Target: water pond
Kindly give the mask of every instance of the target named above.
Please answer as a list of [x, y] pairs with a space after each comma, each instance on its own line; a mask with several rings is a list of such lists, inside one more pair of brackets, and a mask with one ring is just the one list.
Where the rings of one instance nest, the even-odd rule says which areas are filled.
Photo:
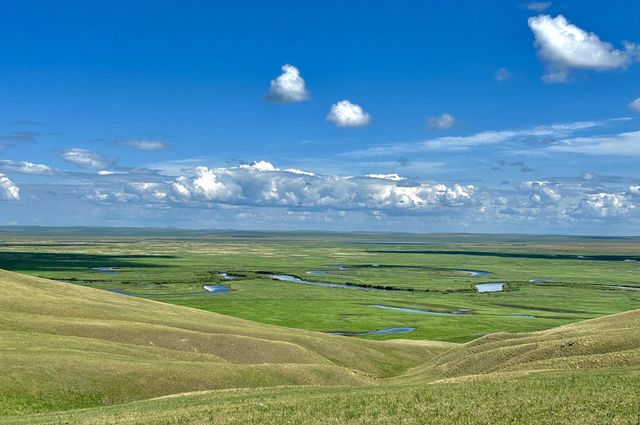
[[445, 311], [443, 312], [409, 308], [375, 304], [370, 306], [375, 308], [384, 309], [403, 312], [407, 313], [420, 314], [439, 316], [459, 316], [470, 313], [470, 309], [460, 309], [452, 311]]
[[230, 292], [231, 289], [227, 286], [221, 285], [211, 284], [213, 285], [204, 285], [203, 288], [209, 293], [223, 293]]
[[505, 284], [504, 282], [486, 282], [488, 283], [483, 283], [474, 285], [478, 292], [482, 293], [487, 292], [498, 292], [503, 291]]
[[375, 335], [396, 334], [413, 332], [417, 328], [411, 327], [397, 327], [393, 328], [389, 328], [371, 331], [365, 332], [334, 331], [326, 332], [332, 335], [349, 336], [364, 336]]

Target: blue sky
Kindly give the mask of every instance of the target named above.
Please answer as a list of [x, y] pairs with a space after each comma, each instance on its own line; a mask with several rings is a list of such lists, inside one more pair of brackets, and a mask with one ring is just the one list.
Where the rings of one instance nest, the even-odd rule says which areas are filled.
[[224, 228], [506, 232], [511, 231], [640, 235], [640, 99], [640, 3], [632, 1], [494, 2], [369, 1], [315, 2], [248, 1], [226, 2], [127, 1], [47, 2], [3, 2], [0, 36], [0, 224], [156, 226]]

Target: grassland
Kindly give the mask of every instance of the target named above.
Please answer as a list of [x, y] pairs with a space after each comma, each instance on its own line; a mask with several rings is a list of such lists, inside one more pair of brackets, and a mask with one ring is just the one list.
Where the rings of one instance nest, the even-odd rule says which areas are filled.
[[[410, 334], [369, 336], [369, 339], [406, 338], [466, 342], [488, 333], [535, 331], [638, 308], [640, 304], [640, 292], [616, 287], [640, 287], [640, 263], [635, 260], [640, 242], [631, 238], [592, 238], [456, 235], [411, 235], [224, 232], [220, 233], [130, 230], [131, 236], [125, 236], [123, 230], [70, 231], [64, 236], [51, 229], [38, 231], [8, 232], [0, 249], [0, 268], [107, 290], [117, 290], [142, 297], [275, 325], [323, 332], [334, 331], [362, 332], [395, 327], [416, 327]], [[328, 282], [389, 287], [406, 291], [365, 291], [317, 287], [271, 280], [259, 272], [283, 273]], [[470, 310], [468, 314], [453, 316], [422, 315], [375, 308], [374, 304], [442, 312]], [[474, 284], [487, 281], [507, 282], [506, 291], [498, 293], [476, 293]], [[202, 294], [204, 283], [224, 284], [232, 288], [228, 294]], [[492, 274], [478, 277], [457, 270], [481, 270]], [[117, 273], [100, 272], [93, 267], [114, 267]], [[224, 280], [220, 272], [236, 274], [236, 280]], [[315, 271], [326, 272], [322, 275], [308, 275]], [[344, 271], [331, 266], [347, 266]]]
[[[400, 423], [637, 424], [640, 409], [640, 290], [637, 239], [448, 235], [353, 235], [301, 233], [193, 233], [176, 231], [119, 231], [73, 229], [64, 235], [53, 229], [5, 229], [0, 249], [0, 267], [20, 273], [0, 271], [0, 365], [0, 424], [176, 424], [241, 423], [282, 424]], [[283, 273], [328, 282], [391, 288], [386, 291], [320, 287], [272, 280], [268, 273]], [[410, 333], [353, 337], [328, 336], [327, 331], [367, 331], [395, 327], [415, 327]], [[507, 282], [504, 292], [478, 293], [473, 284], [488, 281]], [[413, 308], [454, 315], [415, 314], [377, 308], [373, 305]], [[202, 290], [205, 283], [227, 285], [232, 291], [215, 295]], [[470, 270], [491, 272], [475, 277]], [[231, 273], [235, 279], [227, 280], [220, 273]]]
[[[0, 383], [0, 424], [56, 424], [305, 423], [535, 423], [634, 424], [640, 403], [640, 311], [633, 311], [528, 334], [494, 334], [463, 345], [396, 340], [381, 342], [281, 328], [172, 305], [1, 271], [0, 280], [7, 295], [0, 300], [3, 372]], [[210, 391], [219, 387], [236, 389]]]

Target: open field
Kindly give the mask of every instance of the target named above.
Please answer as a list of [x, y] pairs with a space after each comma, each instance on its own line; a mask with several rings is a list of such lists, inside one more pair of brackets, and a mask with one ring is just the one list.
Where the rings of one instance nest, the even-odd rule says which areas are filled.
[[[530, 334], [496, 334], [462, 345], [401, 340], [380, 342], [287, 329], [73, 285], [2, 272], [0, 278], [6, 295], [0, 303], [2, 340], [1, 361], [4, 366], [0, 386], [0, 424], [73, 424], [284, 423], [424, 423], [426, 417], [433, 423], [594, 423], [634, 424], [640, 402], [640, 311], [633, 311]], [[185, 394], [126, 404], [117, 404], [178, 393]], [[104, 405], [113, 407], [72, 410]], [[248, 388], [212, 391], [217, 388]]]
[[[640, 302], [640, 270], [640, 262], [634, 261], [638, 255], [640, 242], [632, 238], [537, 237], [517, 235], [441, 235], [214, 232], [79, 229], [75, 230], [31, 229], [20, 231], [5, 229], [3, 243], [0, 247], [0, 268], [107, 290], [114, 290], [151, 299], [220, 313], [254, 321], [308, 330], [363, 333], [388, 328], [416, 328], [410, 333], [366, 336], [371, 339], [407, 338], [465, 342], [492, 332], [519, 332], [541, 330], [573, 322], [638, 308]], [[310, 280], [396, 289], [386, 291], [331, 288], [277, 281], [260, 272], [287, 274]], [[478, 293], [473, 286], [483, 282], [503, 282], [507, 284], [503, 292]], [[202, 287], [206, 284], [224, 285], [230, 289], [228, 293], [208, 294]], [[423, 310], [423, 314], [400, 311], [396, 308]], [[235, 279], [226, 279], [218, 273], [231, 273]], [[489, 272], [473, 276], [473, 271]], [[100, 271], [98, 267], [114, 268]]]
[[[640, 410], [640, 319], [640, 263], [636, 262], [639, 242], [634, 239], [619, 239], [459, 235], [354, 235], [299, 233], [205, 233], [142, 231], [134, 237], [86, 230], [60, 235], [26, 229], [16, 233], [6, 232], [0, 247], [0, 267], [14, 272], [1, 271], [0, 344], [0, 423], [36, 424], [323, 423], [426, 423], [519, 423], [636, 424]], [[485, 282], [505, 282], [504, 291], [479, 293], [474, 285]], [[323, 285], [273, 280], [272, 274], [288, 274]], [[391, 328], [403, 328], [402, 333], [364, 334]], [[229, 292], [207, 292], [208, 285], [227, 288]], [[326, 332], [361, 335], [357, 337], [334, 336]]]

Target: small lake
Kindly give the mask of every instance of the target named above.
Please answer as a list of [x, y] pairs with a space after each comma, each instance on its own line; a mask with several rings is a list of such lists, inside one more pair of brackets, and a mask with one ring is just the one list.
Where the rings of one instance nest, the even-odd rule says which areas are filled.
[[547, 283], [552, 282], [552, 279], [546, 278], [538, 278], [534, 279], [530, 279], [529, 282], [532, 283]]
[[440, 316], [459, 316], [470, 313], [470, 309], [460, 309], [452, 311], [444, 312], [432, 311], [428, 310], [408, 308], [391, 306], [383, 305], [375, 305], [369, 305], [375, 308], [384, 309], [403, 312], [408, 313], [429, 315]]
[[273, 279], [283, 281], [301, 284], [312, 285], [317, 286], [337, 288], [350, 289], [361, 290], [365, 290], [386, 291], [385, 289], [368, 287], [356, 285], [351, 285], [341, 284], [307, 280], [301, 279], [295, 276], [283, 274], [275, 274], [271, 275], [265, 275]]
[[103, 266], [99, 267], [93, 267], [92, 270], [94, 270], [104, 274], [118, 274], [122, 273], [115, 268], [116, 267], [106, 266]]
[[364, 336], [375, 335], [396, 334], [413, 332], [417, 328], [411, 327], [394, 327], [396, 328], [391, 328], [376, 330], [375, 331], [361, 332], [338, 331], [326, 332], [332, 335], [349, 336]]
[[213, 284], [215, 285], [204, 285], [203, 288], [209, 293], [223, 293], [230, 292], [231, 289], [229, 287], [222, 285], [217, 285]]
[[230, 280], [236, 279], [238, 276], [225, 273], [218, 273], [217, 275], [223, 278], [223, 279]]
[[474, 285], [478, 292], [482, 293], [487, 292], [496, 292], [503, 291], [505, 283], [503, 282], [486, 282], [488, 283], [483, 283]]

